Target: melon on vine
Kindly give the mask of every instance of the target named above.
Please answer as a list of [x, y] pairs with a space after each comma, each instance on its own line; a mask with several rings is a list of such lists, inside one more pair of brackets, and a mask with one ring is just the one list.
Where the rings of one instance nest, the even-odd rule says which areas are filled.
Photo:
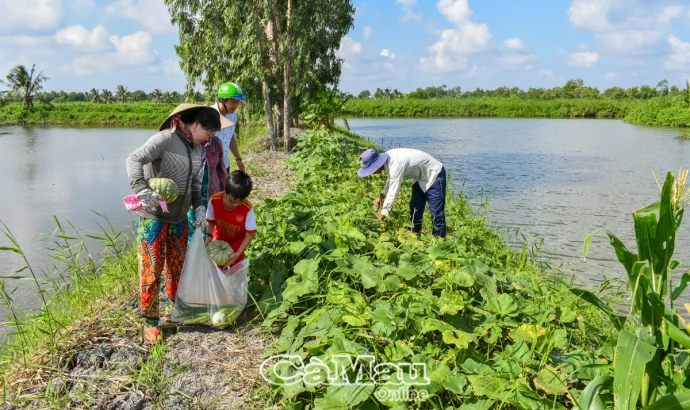
[[222, 267], [228, 264], [229, 261], [234, 252], [233, 250], [227, 242], [220, 240], [214, 240], [210, 242], [207, 248], [207, 252], [211, 258], [217, 265]]
[[179, 194], [179, 190], [177, 184], [173, 180], [166, 178], [151, 178], [147, 181], [149, 186], [153, 191], [157, 193], [164, 199], [166, 203], [170, 203], [174, 202], [177, 198]]

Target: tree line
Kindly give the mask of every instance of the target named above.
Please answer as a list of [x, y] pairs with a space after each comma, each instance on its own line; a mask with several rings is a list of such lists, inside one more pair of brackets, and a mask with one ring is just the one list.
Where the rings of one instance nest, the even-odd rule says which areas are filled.
[[184, 94], [176, 91], [164, 91], [156, 89], [149, 93], [142, 90], [130, 91], [125, 85], [118, 85], [114, 90], [93, 88], [84, 92], [68, 92], [63, 90], [55, 91], [43, 91], [43, 86], [50, 79], [41, 72], [36, 72], [35, 65], [28, 69], [22, 65], [18, 65], [10, 70], [6, 77], [6, 81], [0, 80], [0, 85], [6, 85], [7, 90], [0, 90], [0, 106], [6, 103], [15, 102], [22, 103], [25, 109], [33, 106], [34, 101], [45, 104], [73, 102], [84, 102], [110, 104], [118, 102], [122, 103], [131, 102], [178, 103], [189, 101], [205, 101], [209, 98], [200, 92], [193, 90]]
[[681, 89], [675, 85], [670, 85], [666, 79], [662, 80], [654, 87], [647, 85], [637, 86], [626, 88], [615, 86], [607, 89], [602, 92], [596, 87], [585, 86], [583, 79], [573, 79], [567, 81], [564, 85], [551, 88], [530, 88], [526, 91], [516, 87], [509, 88], [505, 86], [499, 87], [493, 90], [477, 88], [472, 91], [462, 91], [460, 86], [449, 88], [445, 85], [420, 88], [406, 94], [395, 89], [387, 88], [383, 89], [379, 88], [373, 94], [368, 90], [362, 91], [355, 97], [361, 99], [399, 99], [403, 98], [412, 99], [453, 98], [481, 98], [485, 97], [545, 100], [583, 98], [591, 99], [606, 98], [619, 100], [628, 99], [646, 99], [680, 93]]

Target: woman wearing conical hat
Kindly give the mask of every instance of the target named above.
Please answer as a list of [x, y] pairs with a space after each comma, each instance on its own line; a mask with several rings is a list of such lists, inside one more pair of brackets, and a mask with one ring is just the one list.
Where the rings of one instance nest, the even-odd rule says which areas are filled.
[[[193, 104], [180, 104], [160, 126], [159, 131], [127, 158], [126, 165], [130, 184], [144, 207], [137, 211], [138, 217], [139, 264], [141, 307], [141, 314], [145, 321], [143, 331], [145, 344], [155, 344], [162, 340], [160, 332], [159, 293], [162, 280], [166, 288], [165, 310], [162, 320], [167, 321], [171, 314], [187, 247], [187, 212], [192, 205], [195, 215], [195, 225], [204, 226], [206, 209], [201, 198], [201, 182], [199, 178], [202, 159], [202, 145], [207, 143], [214, 134], [221, 129], [233, 125], [226, 118], [222, 118], [217, 111], [206, 106]], [[151, 178], [167, 178], [175, 182], [179, 191], [177, 199], [167, 205], [167, 212], [162, 210], [158, 202], [163, 198], [151, 190], [147, 182]]]

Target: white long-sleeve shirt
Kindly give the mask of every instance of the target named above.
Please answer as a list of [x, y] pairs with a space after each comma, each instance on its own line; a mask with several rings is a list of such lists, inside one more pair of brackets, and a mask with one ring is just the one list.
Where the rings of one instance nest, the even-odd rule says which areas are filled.
[[411, 179], [413, 183], [417, 182], [424, 193], [433, 185], [442, 169], [442, 163], [423, 151], [406, 148], [399, 148], [387, 151], [389, 158], [384, 165], [388, 179], [382, 193], [385, 197], [382, 212], [386, 217], [392, 209], [394, 202], [398, 195], [403, 179]]
[[[230, 143], [234, 136], [235, 132], [236, 125], [233, 125], [233, 126], [222, 129], [217, 132], [216, 136], [218, 136], [222, 143], [223, 155], [224, 163], [227, 167], [231, 163], [230, 156]], [[238, 118], [236, 112], [231, 113], [227, 113], [226, 118], [235, 124], [237, 123]], [[220, 108], [217, 102], [210, 106], [215, 109], [220, 113]]]

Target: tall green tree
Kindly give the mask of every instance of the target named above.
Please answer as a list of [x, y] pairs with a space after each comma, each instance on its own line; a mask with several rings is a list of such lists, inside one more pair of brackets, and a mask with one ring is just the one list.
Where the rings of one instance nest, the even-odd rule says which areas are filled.
[[[167, 102], [164, 98], [164, 96], [163, 92], [159, 89], [154, 89], [152, 93], [151, 94], [151, 101], [156, 103]], [[166, 92], [166, 94], [168, 94], [169, 95], [170, 94]]]
[[127, 102], [129, 95], [128, 89], [122, 85], [118, 85], [116, 88], [115, 97], [117, 100], [123, 103]]
[[189, 92], [200, 82], [207, 90], [215, 90], [222, 82], [233, 81], [239, 83], [249, 99], [263, 99], [273, 147], [275, 150], [277, 137], [282, 133], [284, 146], [289, 149], [289, 134], [291, 123], [298, 115], [303, 104], [315, 97], [320, 90], [337, 87], [341, 71], [342, 61], [336, 54], [342, 39], [353, 26], [354, 8], [351, 0], [221, 0], [210, 2], [200, 2], [196, 0], [164, 0], [180, 33], [180, 43], [176, 50], [182, 61], [181, 66], [187, 77]]
[[106, 89], [103, 89], [101, 92], [101, 96], [104, 103], [109, 104], [113, 101], [113, 94], [110, 90]]
[[24, 109], [27, 109], [33, 106], [33, 101], [36, 95], [43, 89], [43, 85], [49, 78], [44, 76], [42, 72], [36, 73], [34, 64], [29, 72], [24, 65], [18, 65], [11, 69], [6, 78], [7, 79], [6, 83], [10, 88], [10, 93], [14, 95], [22, 100]]
[[92, 103], [100, 103], [101, 101], [101, 95], [98, 89], [92, 88], [91, 90], [86, 93], [85, 92], [88, 101]]

